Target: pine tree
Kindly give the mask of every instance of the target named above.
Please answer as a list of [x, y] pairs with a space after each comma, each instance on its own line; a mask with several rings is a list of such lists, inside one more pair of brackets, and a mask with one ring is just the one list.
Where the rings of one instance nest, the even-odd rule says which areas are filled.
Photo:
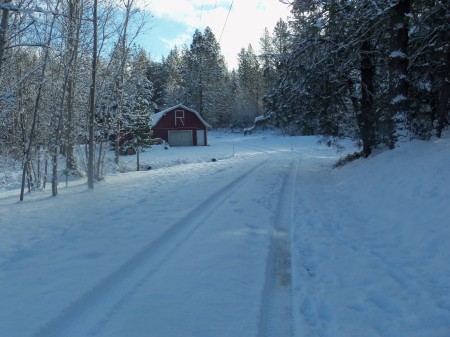
[[414, 1], [411, 10], [409, 36], [410, 40], [408, 48], [410, 56], [409, 71], [409, 81], [411, 118], [411, 131], [414, 136], [423, 139], [428, 139], [434, 134], [440, 136], [444, 127], [448, 124], [448, 103], [450, 88], [450, 69], [449, 65], [450, 37], [448, 20], [450, 13], [450, 1], [440, 2], [426, 0]]
[[261, 114], [262, 108], [263, 86], [263, 76], [258, 58], [255, 53], [251, 45], [249, 45], [246, 50], [243, 47], [238, 55], [238, 68], [237, 73], [239, 81], [239, 95], [241, 103], [241, 107], [240, 110], [243, 117], [246, 122], [253, 122], [255, 117]]
[[130, 151], [137, 153], [137, 170], [140, 170], [139, 159], [139, 154], [142, 149], [151, 145], [151, 130], [150, 119], [156, 105], [152, 100], [153, 92], [153, 86], [147, 77], [147, 70], [150, 64], [150, 60], [144, 50], [140, 49], [132, 58], [130, 65], [131, 69], [127, 75], [124, 97], [124, 125], [123, 134], [125, 148], [123, 150], [130, 154]]
[[220, 103], [226, 100], [225, 94], [223, 91], [223, 84], [226, 79], [227, 73], [226, 65], [223, 57], [220, 51], [220, 47], [214, 35], [208, 26], [203, 34], [198, 30], [194, 33], [192, 42], [189, 49], [184, 52], [183, 59], [182, 77], [186, 92], [185, 103], [199, 112], [202, 117], [206, 119], [209, 123], [217, 126], [221, 112], [217, 108]]
[[278, 56], [275, 55], [275, 51], [273, 39], [269, 32], [269, 31], [266, 27], [263, 35], [260, 39], [260, 54], [258, 58], [260, 62], [262, 75], [262, 94], [263, 96], [267, 94], [270, 88], [274, 85], [276, 78], [277, 70]]
[[282, 66], [282, 63], [286, 56], [291, 50], [291, 43], [292, 39], [290, 30], [288, 24], [281, 19], [276, 23], [276, 26], [274, 27], [272, 36], [273, 52], [272, 62], [274, 63], [274, 67], [279, 70]]
[[410, 0], [399, 0], [391, 10], [390, 23], [389, 85], [389, 148], [393, 149], [399, 139], [407, 137], [408, 125], [410, 121], [409, 100], [409, 87], [408, 66], [409, 62], [408, 51], [408, 40], [409, 16], [411, 9], [411, 4]]
[[183, 58], [182, 58], [179, 50], [176, 47], [170, 51], [166, 59], [162, 63], [162, 74], [164, 78], [162, 81], [163, 83], [163, 95], [162, 100], [164, 103], [163, 107], [173, 106], [182, 103], [187, 104], [185, 100], [186, 94], [186, 88], [184, 87], [182, 75], [183, 63]]
[[380, 42], [385, 34], [383, 29], [384, 11], [382, 4], [375, 4], [370, 1], [344, 1], [310, 2], [294, 1], [292, 12], [294, 19], [291, 26], [293, 39], [287, 39], [291, 43], [285, 48], [287, 52], [280, 58], [277, 82], [265, 100], [268, 109], [273, 112], [278, 125], [286, 127], [292, 132], [299, 132], [305, 134], [318, 134], [335, 137], [349, 136], [361, 139], [365, 155], [369, 155], [372, 147], [376, 142], [375, 124], [376, 120], [375, 111], [378, 107], [376, 81], [384, 72], [376, 70], [375, 65], [381, 61], [374, 58], [381, 55]]

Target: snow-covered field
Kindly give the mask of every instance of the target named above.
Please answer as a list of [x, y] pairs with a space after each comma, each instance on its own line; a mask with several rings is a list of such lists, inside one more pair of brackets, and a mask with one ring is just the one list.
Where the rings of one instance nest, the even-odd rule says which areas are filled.
[[[117, 174], [107, 173], [104, 180], [89, 191], [84, 181], [61, 182], [58, 197], [51, 197], [49, 190], [25, 195], [25, 201], [19, 204], [16, 180], [12, 178], [0, 189], [0, 336], [11, 337], [89, 336], [120, 337], [250, 337], [286, 336], [305, 337], [450, 337], [450, 139], [408, 143], [393, 151], [376, 151], [369, 159], [359, 160], [339, 169], [330, 168], [343, 153], [317, 143], [316, 137], [286, 137], [269, 134], [251, 136], [214, 132], [209, 135], [210, 147], [170, 148], [156, 146], [142, 154], [141, 162], [152, 166], [152, 170]], [[122, 157], [122, 167], [134, 168], [134, 157]], [[348, 142], [347, 151], [355, 151]]]

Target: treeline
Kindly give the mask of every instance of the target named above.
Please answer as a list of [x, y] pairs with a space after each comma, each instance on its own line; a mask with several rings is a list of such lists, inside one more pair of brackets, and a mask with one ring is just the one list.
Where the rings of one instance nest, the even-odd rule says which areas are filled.
[[[138, 149], [149, 145], [149, 124], [152, 113], [182, 102], [197, 111], [214, 127], [242, 128], [253, 124], [257, 115], [288, 133], [337, 137], [351, 137], [360, 140], [365, 156], [369, 155], [373, 147], [380, 145], [392, 148], [402, 139], [439, 137], [448, 123], [449, 77], [449, 1], [403, 0], [315, 1], [285, 0], [292, 9], [288, 23], [280, 19], [271, 32], [267, 28], [261, 37], [258, 55], [250, 44], [238, 54], [238, 69], [229, 70], [213, 32], [208, 28], [195, 32], [190, 45], [174, 48], [163, 60], [152, 60], [135, 42], [151, 13], [139, 9], [134, 0], [17, 0], [2, 0], [0, 30], [0, 157], [2, 161], [20, 162], [23, 169], [22, 190], [45, 187], [47, 177], [51, 177], [53, 194], [57, 194], [58, 170], [68, 175], [87, 171], [97, 179], [101, 179], [106, 150], [114, 149], [117, 165], [124, 145]], [[65, 167], [57, 168], [60, 156], [65, 157]]]
[[[154, 105], [151, 101], [153, 86], [145, 74], [150, 62], [146, 53], [135, 46], [134, 41], [147, 21], [149, 13], [138, 9], [134, 0], [116, 1], [112, 0], [87, 1], [83, 0], [1, 0], [0, 41], [0, 166], [7, 167], [20, 162], [23, 170], [21, 201], [25, 187], [29, 190], [45, 188], [48, 176], [51, 181], [53, 195], [57, 195], [58, 177], [60, 171], [68, 175], [87, 172], [91, 151], [87, 145], [89, 141], [91, 100], [95, 116], [95, 163], [92, 167], [97, 178], [101, 178], [105, 153], [118, 130], [130, 125], [147, 126]], [[64, 167], [58, 168], [61, 156], [66, 159]], [[96, 76], [95, 86], [92, 80], [94, 72]], [[116, 148], [117, 162], [119, 153]], [[93, 88], [96, 95], [91, 95]], [[96, 42], [94, 49], [94, 35]]]
[[154, 101], [158, 109], [182, 103], [191, 107], [200, 113], [215, 128], [233, 127], [241, 128], [253, 123], [255, 116], [266, 114], [263, 102], [263, 97], [274, 84], [276, 77], [276, 66], [280, 61], [288, 44], [288, 26], [286, 22], [280, 20], [274, 29], [272, 35], [267, 28], [260, 40], [261, 53], [257, 56], [251, 44], [244, 48], [236, 55], [238, 62], [238, 68], [230, 71], [222, 54], [218, 43], [211, 29], [207, 27], [203, 32], [196, 30], [190, 45], [180, 48], [175, 48], [160, 62], [151, 62], [148, 75], [154, 86]]
[[[124, 148], [131, 147], [137, 150], [150, 144], [150, 120], [153, 113], [179, 103], [185, 104], [195, 109], [214, 127], [242, 127], [252, 123], [256, 116], [264, 113], [262, 99], [270, 84], [263, 74], [261, 61], [250, 45], [239, 54], [239, 70], [229, 71], [215, 36], [209, 28], [194, 32], [191, 45], [173, 49], [168, 56], [159, 61], [151, 60], [146, 52], [134, 43], [148, 21], [150, 13], [139, 9], [135, 0], [99, 0], [91, 1], [69, 0], [2, 0], [0, 28], [0, 165], [4, 167], [21, 164], [23, 170], [21, 200], [25, 190], [45, 188], [51, 180], [53, 196], [58, 194], [58, 178], [62, 172], [67, 176], [87, 173], [90, 188], [94, 179], [102, 179], [106, 151], [114, 150], [117, 165]], [[65, 164], [60, 168], [61, 158], [65, 158]]]
[[401, 139], [440, 137], [443, 129], [448, 123], [450, 84], [449, 46], [450, 1], [407, 0], [307, 1], [291, 1], [292, 8], [291, 37], [289, 48], [278, 69], [276, 82], [265, 99], [266, 107], [274, 116], [278, 125], [303, 134], [318, 134], [336, 137], [351, 136], [361, 140], [365, 156], [369, 155], [372, 147], [381, 144], [393, 149]]

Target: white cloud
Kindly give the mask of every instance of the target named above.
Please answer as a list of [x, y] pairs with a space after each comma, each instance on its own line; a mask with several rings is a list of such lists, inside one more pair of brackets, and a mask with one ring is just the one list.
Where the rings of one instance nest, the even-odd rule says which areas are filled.
[[274, 26], [280, 18], [285, 20], [289, 14], [289, 7], [278, 0], [235, 0], [226, 22], [228, 13], [232, 0], [151, 0], [150, 4], [144, 0], [138, 0], [146, 4], [154, 16], [157, 24], [159, 18], [173, 21], [187, 28], [174, 39], [169, 39], [162, 36], [160, 40], [171, 47], [190, 43], [195, 29], [203, 31], [206, 26], [210, 27], [220, 43], [222, 52], [230, 67], [236, 67], [236, 58], [241, 48], [247, 48], [248, 44], [252, 44], [254, 51], [259, 51], [259, 41], [266, 26], [271, 33]]
[[166, 48], [169, 50], [173, 49], [176, 46], [180, 48], [185, 44], [189, 44], [192, 39], [193, 34], [193, 30], [192, 32], [188, 32], [178, 35], [174, 38], [171, 39], [163, 37], [160, 37], [160, 39]]
[[267, 0], [235, 0], [233, 8], [222, 36], [221, 43], [222, 50], [226, 58], [234, 65], [236, 62], [237, 55], [242, 48], [247, 48], [248, 44], [252, 44], [253, 50], [259, 51], [259, 41], [266, 27], [267, 27], [271, 33], [277, 21], [281, 18], [286, 19], [289, 13], [289, 7], [276, 0], [271, 1]]

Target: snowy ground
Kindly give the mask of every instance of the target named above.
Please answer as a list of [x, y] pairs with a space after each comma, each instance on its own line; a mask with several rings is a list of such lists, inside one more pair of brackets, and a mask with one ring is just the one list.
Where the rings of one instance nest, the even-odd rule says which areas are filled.
[[[173, 148], [166, 150], [157, 146], [146, 152], [140, 160], [154, 167], [149, 171], [109, 174], [90, 191], [82, 181], [70, 182], [68, 188], [61, 182], [58, 198], [50, 197], [50, 191], [34, 192], [20, 204], [13, 174], [8, 172], [8, 182], [0, 192], [0, 336], [15, 337], [86, 336], [119, 337], [259, 337], [277, 336], [314, 337], [404, 337], [450, 337], [450, 178], [450, 139], [405, 144], [393, 151], [378, 152], [369, 158], [332, 170], [331, 165], [343, 154], [319, 144], [315, 137], [285, 137], [273, 135], [244, 136], [217, 132], [209, 135], [209, 147]], [[130, 169], [134, 164], [134, 157], [121, 157]]]

